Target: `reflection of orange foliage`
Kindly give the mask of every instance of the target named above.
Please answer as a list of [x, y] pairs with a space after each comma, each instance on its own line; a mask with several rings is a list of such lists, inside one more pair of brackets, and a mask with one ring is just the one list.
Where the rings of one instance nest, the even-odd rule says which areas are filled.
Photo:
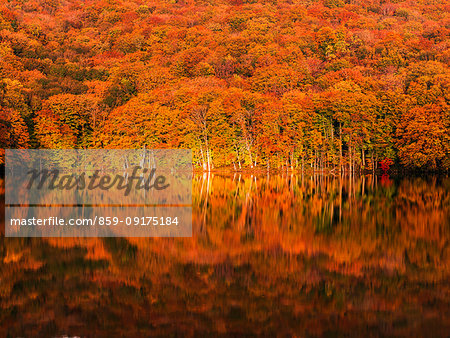
[[385, 174], [383, 174], [381, 178], [381, 182], [382, 186], [387, 187], [391, 186], [392, 185], [392, 181], [390, 180], [389, 175]]
[[[180, 312], [212, 317], [216, 321], [237, 328], [246, 323], [265, 321], [272, 324], [280, 306], [287, 312], [282, 314], [291, 318], [306, 318], [298, 327], [288, 325], [282, 330], [292, 333], [303, 328], [322, 336], [332, 325], [326, 318], [345, 315], [346, 321], [340, 321], [342, 332], [352, 332], [359, 323], [381, 323], [377, 317], [381, 312], [396, 317], [404, 315], [401, 309], [406, 306], [421, 311], [429, 300], [441, 304], [449, 290], [445, 282], [449, 277], [448, 250], [450, 199], [448, 181], [405, 179], [397, 186], [394, 182], [388, 187], [379, 188], [375, 177], [343, 177], [279, 175], [274, 176], [228, 175], [194, 175], [193, 190], [193, 238], [96, 238], [36, 239], [36, 245], [30, 250], [21, 245], [6, 244], [8, 252], [5, 271], [24, 271], [33, 257], [33, 252], [48, 244], [64, 252], [57, 262], [82, 249], [85, 261], [71, 277], [93, 285], [89, 292], [73, 291], [70, 305], [86, 311], [96, 304], [103, 304], [102, 289], [110, 293], [108, 304], [122, 304], [114, 309], [124, 320], [123, 306], [131, 307], [137, 316], [149, 306], [161, 318], [165, 318], [163, 314]], [[242, 321], [234, 323], [223, 313], [214, 313], [216, 305], [224, 309], [237, 308], [243, 313]], [[12, 295], [13, 286], [25, 276], [21, 273], [8, 275], [11, 281], [0, 289], [6, 299]], [[90, 266], [93, 262], [107, 262], [106, 266], [86, 273], [81, 266]], [[185, 316], [181, 314], [170, 320], [175, 327], [184, 325]], [[124, 330], [130, 331], [137, 318], [127, 318]], [[44, 256], [39, 263], [44, 267], [53, 260]], [[158, 319], [152, 320], [155, 330], [162, 330]], [[311, 321], [307, 315], [313, 311], [318, 313]], [[259, 332], [257, 327], [245, 326], [253, 332]], [[37, 276], [44, 276], [45, 268]], [[432, 308], [440, 311], [438, 304]]]
[[102, 241], [95, 238], [50, 238], [46, 240], [53, 246], [60, 248], [68, 249], [77, 247], [81, 247], [86, 248], [86, 259], [102, 260], [103, 259], [107, 260], [111, 260], [111, 256], [104, 247]]

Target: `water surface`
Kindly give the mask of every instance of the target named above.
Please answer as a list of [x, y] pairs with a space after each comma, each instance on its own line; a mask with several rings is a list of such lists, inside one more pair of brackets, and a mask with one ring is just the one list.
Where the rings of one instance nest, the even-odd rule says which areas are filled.
[[106, 336], [113, 334], [131, 336], [160, 335], [222, 335], [345, 336], [401, 336], [408, 335], [447, 336], [450, 331], [450, 265], [450, 179], [446, 177], [357, 177], [290, 175], [208, 174], [193, 176], [193, 238], [76, 238], [70, 239], [0, 238], [0, 335], [22, 336], [53, 335]]

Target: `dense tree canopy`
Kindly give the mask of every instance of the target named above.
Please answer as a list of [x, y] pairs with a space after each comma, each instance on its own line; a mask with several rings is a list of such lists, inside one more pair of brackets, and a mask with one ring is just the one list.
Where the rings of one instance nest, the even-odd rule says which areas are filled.
[[330, 169], [372, 169], [377, 161], [387, 157], [408, 168], [448, 169], [450, 165], [449, 15], [446, 1], [312, 0], [252, 1], [246, 0], [176, 1], [118, 0], [7, 0], [0, 5], [0, 124], [9, 131], [2, 133], [2, 147], [84, 148], [95, 147], [180, 147], [193, 149], [195, 164], [206, 169], [228, 166], [239, 168], [272, 167]]

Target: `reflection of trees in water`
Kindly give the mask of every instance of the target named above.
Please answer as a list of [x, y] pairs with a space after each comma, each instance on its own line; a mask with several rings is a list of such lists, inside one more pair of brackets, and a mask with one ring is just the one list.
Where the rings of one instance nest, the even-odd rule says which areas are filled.
[[[201, 190], [196, 187], [207, 185], [209, 194], [194, 195], [194, 204], [199, 207], [195, 211], [202, 214], [201, 222], [194, 222], [194, 228], [201, 224], [202, 232], [197, 236], [217, 239], [216, 245], [220, 246], [241, 248], [246, 245], [250, 246], [269, 247], [275, 243], [288, 251], [301, 252], [325, 252], [339, 262], [360, 264], [354, 261], [363, 254], [376, 261], [387, 254], [403, 256], [405, 251], [420, 250], [411, 241], [428, 241], [433, 246], [440, 246], [442, 250], [448, 236], [449, 196], [448, 190], [435, 180], [414, 179], [402, 180], [399, 185], [381, 186], [378, 180], [371, 176], [353, 177], [338, 177], [318, 175], [307, 177], [291, 175], [267, 176], [222, 176], [214, 174], [210, 176], [197, 177], [194, 183], [194, 191]], [[236, 238], [235, 243], [224, 243], [232, 237]], [[416, 201], [415, 207], [411, 208], [411, 198]], [[226, 237], [227, 232], [232, 232], [234, 236]], [[401, 264], [396, 268], [402, 268]]]
[[37, 335], [63, 333], [92, 334], [88, 329], [94, 327], [101, 333], [142, 334], [172, 334], [178, 332], [197, 334], [224, 332], [233, 333], [321, 335], [329, 333], [410, 334], [418, 332], [439, 334], [449, 309], [449, 255], [450, 183], [448, 179], [431, 178], [391, 179], [393, 184], [386, 186], [372, 176], [359, 177], [275, 175], [222, 175], [210, 173], [193, 177], [193, 238], [182, 239], [150, 238], [1, 239], [0, 294], [2, 333]]

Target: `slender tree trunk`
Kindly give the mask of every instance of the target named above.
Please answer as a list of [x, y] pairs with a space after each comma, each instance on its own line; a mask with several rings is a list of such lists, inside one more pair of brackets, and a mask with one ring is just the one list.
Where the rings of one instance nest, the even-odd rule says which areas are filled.
[[356, 158], [356, 147], [353, 147], [353, 151], [352, 158], [353, 162], [352, 167], [353, 176], [355, 174]]
[[352, 163], [352, 151], [351, 140], [350, 138], [349, 147], [349, 162], [348, 166], [349, 168], [349, 172], [351, 175]]
[[343, 168], [343, 166], [342, 159], [343, 161], [342, 146], [342, 133], [341, 122], [339, 125], [340, 142], [340, 157], [339, 161], [340, 171], [344, 172]]
[[209, 146], [208, 141], [208, 137], [207, 132], [206, 123], [204, 123], [203, 128], [203, 136], [204, 138], [206, 155], [207, 167], [208, 173], [211, 169], [211, 158]]
[[342, 177], [340, 174], [339, 181], [339, 213], [339, 218], [340, 222], [342, 218], [342, 190], [343, 186], [342, 181]]
[[248, 139], [246, 138], [245, 137], [246, 148], [249, 155], [251, 168], [253, 168], [253, 160], [252, 156], [251, 147]]
[[235, 142], [234, 146], [235, 144], [235, 150], [236, 150], [238, 165], [240, 171], [241, 169], [241, 163], [240, 159], [239, 150]]
[[317, 170], [317, 153], [315, 150], [314, 155], [314, 172], [318, 171]]
[[374, 152], [372, 149], [372, 155], [371, 153], [372, 161], [372, 166], [373, 176], [375, 173], [375, 167], [374, 156]]
[[331, 151], [332, 149], [331, 156], [332, 165], [334, 168], [335, 164], [335, 160], [334, 145], [334, 129], [332, 119], [330, 119], [331, 138]]
[[365, 167], [365, 153], [363, 148], [362, 150], [362, 168], [364, 171]]

